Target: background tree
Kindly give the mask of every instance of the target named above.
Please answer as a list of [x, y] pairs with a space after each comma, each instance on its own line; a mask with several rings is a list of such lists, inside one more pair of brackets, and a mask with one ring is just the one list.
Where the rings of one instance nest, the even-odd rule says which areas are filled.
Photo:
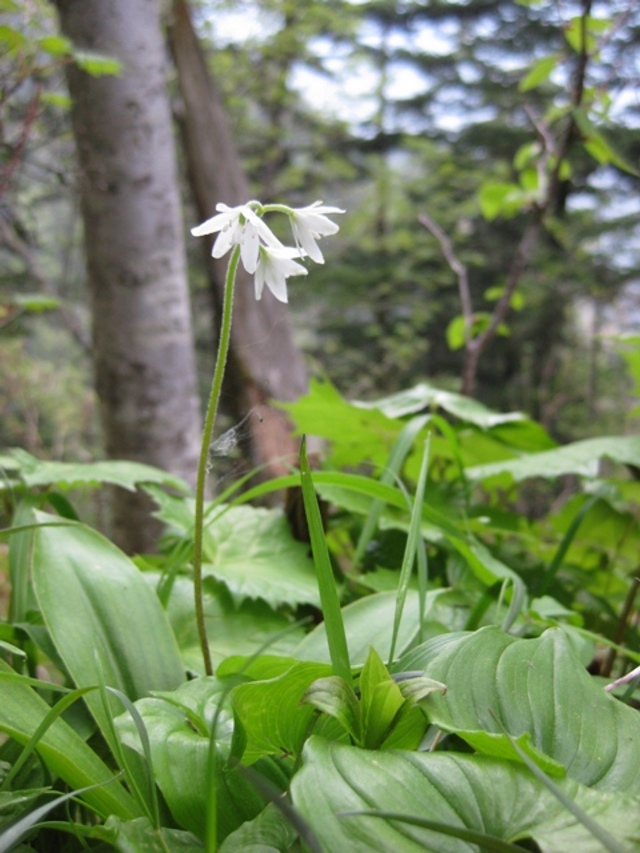
[[[199, 420], [192, 335], [186, 275], [182, 222], [175, 161], [172, 123], [166, 86], [166, 59], [156, 0], [119, 0], [106, 4], [96, 0], [58, 0], [61, 30], [75, 45], [118, 58], [123, 68], [118, 76], [93, 78], [71, 63], [67, 72], [72, 101], [72, 118], [78, 156], [88, 276], [92, 305], [95, 368], [107, 457], [151, 462], [192, 482], [195, 473], [198, 448]], [[115, 537], [127, 550], [145, 549], [152, 544], [154, 530], [149, 527], [146, 502], [138, 495], [118, 493], [113, 502]]]

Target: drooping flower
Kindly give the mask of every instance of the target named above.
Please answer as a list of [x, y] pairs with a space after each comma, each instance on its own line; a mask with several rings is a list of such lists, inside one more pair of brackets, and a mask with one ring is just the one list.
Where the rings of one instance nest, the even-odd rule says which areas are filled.
[[[260, 300], [265, 284], [281, 302], [287, 302], [286, 278], [295, 275], [307, 275], [307, 269], [293, 259], [308, 257], [319, 263], [325, 262], [316, 240], [323, 236], [336, 233], [340, 228], [325, 214], [345, 212], [339, 208], [326, 206], [319, 200], [304, 208], [292, 208], [286, 205], [276, 204], [263, 205], [258, 201], [252, 201], [231, 208], [223, 203], [216, 204], [217, 214], [191, 230], [193, 236], [217, 234], [212, 250], [213, 257], [220, 258], [235, 247], [239, 247], [242, 263], [246, 271], [255, 275], [255, 296]], [[288, 215], [297, 248], [284, 246], [263, 221], [264, 214], [276, 212]]]
[[317, 201], [307, 207], [299, 208], [291, 208], [289, 213], [294, 239], [299, 249], [317, 263], [324, 263], [323, 255], [316, 241], [323, 236], [334, 234], [339, 230], [339, 226], [327, 217], [326, 214], [345, 213], [341, 208], [323, 205], [322, 201]]
[[298, 250], [281, 245], [270, 244], [268, 245], [261, 245], [259, 249], [259, 256], [255, 274], [255, 296], [257, 300], [261, 299], [263, 291], [265, 285], [280, 302], [288, 303], [286, 279], [291, 276], [302, 275], [307, 275], [308, 270], [294, 259], [299, 257]]
[[212, 249], [212, 257], [220, 258], [236, 245], [240, 246], [243, 265], [247, 271], [252, 274], [255, 270], [258, 262], [258, 255], [261, 238], [267, 242], [275, 239], [274, 235], [259, 216], [254, 212], [253, 207], [258, 202], [250, 202], [234, 207], [230, 207], [222, 203], [216, 204], [216, 210], [221, 211], [213, 217], [191, 230], [192, 236], [201, 236], [219, 232]]

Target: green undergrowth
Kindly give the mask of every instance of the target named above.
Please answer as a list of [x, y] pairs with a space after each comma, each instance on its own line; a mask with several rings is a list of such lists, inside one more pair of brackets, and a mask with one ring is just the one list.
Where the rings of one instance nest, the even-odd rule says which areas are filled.
[[[239, 482], [206, 507], [203, 547], [204, 609], [215, 675], [205, 675], [193, 609], [192, 557], [194, 501], [185, 484], [155, 469], [124, 462], [81, 464], [42, 462], [21, 451], [2, 456], [4, 503], [11, 508], [6, 576], [7, 610], [0, 632], [0, 851], [305, 851], [569, 851], [640, 851], [640, 719], [634, 680], [603, 689], [640, 664], [640, 641], [634, 619], [639, 545], [640, 437], [612, 435], [558, 447], [541, 426], [521, 414], [499, 414], [467, 398], [423, 384], [375, 403], [349, 403], [325, 380], [313, 383], [307, 397], [284, 407], [301, 435], [312, 434], [326, 440], [326, 457], [320, 469], [311, 471], [302, 439], [299, 472], [247, 490]], [[72, 488], [107, 484], [146, 489], [165, 528], [159, 554], [130, 558], [76, 516]], [[300, 542], [283, 510], [254, 505], [253, 500], [285, 488], [306, 517], [308, 536]]]

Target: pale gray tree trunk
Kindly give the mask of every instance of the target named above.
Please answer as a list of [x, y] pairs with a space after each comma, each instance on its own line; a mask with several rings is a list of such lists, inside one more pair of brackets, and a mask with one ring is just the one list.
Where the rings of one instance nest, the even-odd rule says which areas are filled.
[[[158, 0], [56, 0], [62, 31], [75, 45], [118, 58], [124, 67], [120, 76], [93, 77], [70, 64], [67, 75], [72, 101], [72, 119], [78, 157], [88, 276], [92, 305], [96, 375], [107, 456], [148, 462], [193, 482], [197, 465], [200, 421], [180, 203], [171, 115], [165, 77], [167, 60]], [[119, 492], [114, 501], [114, 537], [127, 551], [143, 550], [153, 545], [154, 526], [141, 495]]]
[[[277, 301], [267, 291], [260, 302], [255, 301], [253, 279], [240, 266], [236, 283], [234, 316], [227, 386], [232, 392], [239, 416], [258, 406], [263, 419], [250, 418], [252, 462], [266, 464], [265, 474], [275, 476], [285, 473], [297, 454], [297, 443], [292, 438], [290, 425], [283, 412], [269, 405], [270, 398], [289, 402], [307, 391], [308, 380], [304, 359], [294, 342], [287, 306]], [[213, 216], [218, 201], [232, 206], [244, 203], [251, 198], [248, 183], [242, 168], [223, 105], [191, 22], [188, 3], [183, 0], [173, 0], [169, 31], [169, 40], [177, 71], [181, 98], [180, 121], [190, 182], [199, 220]], [[209, 259], [215, 294], [219, 304], [223, 290], [228, 258]]]

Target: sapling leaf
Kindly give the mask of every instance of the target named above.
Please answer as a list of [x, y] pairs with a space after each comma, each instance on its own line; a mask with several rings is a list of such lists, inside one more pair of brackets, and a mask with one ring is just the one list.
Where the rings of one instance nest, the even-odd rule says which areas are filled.
[[351, 684], [336, 675], [323, 678], [316, 679], [307, 689], [300, 700], [301, 704], [311, 705], [318, 710], [327, 714], [340, 722], [351, 737], [358, 744], [362, 744], [362, 733], [359, 703]]

